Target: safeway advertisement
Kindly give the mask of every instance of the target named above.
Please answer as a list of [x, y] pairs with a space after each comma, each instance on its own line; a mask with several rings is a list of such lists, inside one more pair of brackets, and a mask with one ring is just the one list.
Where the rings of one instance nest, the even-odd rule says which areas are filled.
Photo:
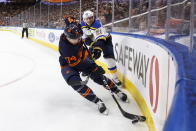
[[139, 91], [145, 100], [149, 108], [157, 129], [161, 129], [167, 115], [168, 93], [169, 86], [173, 87], [174, 82], [171, 84], [169, 84], [169, 77], [175, 77], [176, 74], [172, 75], [169, 64], [174, 64], [170, 62], [170, 57], [167, 51], [161, 47], [149, 41], [132, 37], [124, 36], [119, 36], [113, 35], [114, 53], [115, 53], [116, 61], [118, 66], [118, 70], [128, 79], [132, 82]]

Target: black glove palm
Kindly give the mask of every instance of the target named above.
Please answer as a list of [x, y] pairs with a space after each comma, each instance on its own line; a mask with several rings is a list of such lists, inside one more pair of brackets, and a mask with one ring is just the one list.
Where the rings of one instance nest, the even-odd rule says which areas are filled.
[[101, 51], [102, 52], [101, 48], [93, 48], [92, 52], [92, 56], [94, 59], [98, 59], [101, 55]]

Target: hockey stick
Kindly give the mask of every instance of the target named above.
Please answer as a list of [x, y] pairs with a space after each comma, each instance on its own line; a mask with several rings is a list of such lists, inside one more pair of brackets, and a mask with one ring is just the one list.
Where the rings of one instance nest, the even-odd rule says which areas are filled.
[[[111, 90], [106, 80], [106, 78], [103, 74], [103, 82], [105, 86], [110, 92], [112, 97], [116, 103], [123, 116], [127, 118], [132, 120], [132, 124], [134, 124], [138, 122], [144, 122], [146, 119], [146, 117], [144, 116], [137, 115], [129, 113], [123, 110], [119, 103], [114, 95], [114, 94]], [[91, 60], [94, 62], [94, 59], [93, 59], [91, 54], [88, 48], [84, 42], [84, 45], [88, 52]]]
[[137, 115], [129, 113], [123, 110], [119, 103], [114, 95], [114, 94], [111, 90], [106, 81], [106, 79], [103, 75], [103, 79], [104, 85], [105, 85], [108, 90], [109, 88], [112, 97], [116, 103], [123, 116], [127, 118], [132, 120], [132, 124], [134, 124], [138, 122], [144, 122], [146, 119], [146, 117], [144, 116]]

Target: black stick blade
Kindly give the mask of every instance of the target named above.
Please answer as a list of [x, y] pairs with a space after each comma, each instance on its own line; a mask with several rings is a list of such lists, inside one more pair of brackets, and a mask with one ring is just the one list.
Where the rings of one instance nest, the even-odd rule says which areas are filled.
[[145, 116], [141, 116], [128, 113], [124, 111], [122, 111], [123, 116], [127, 118], [132, 120], [132, 124], [134, 124], [138, 122], [145, 122], [146, 121], [146, 117]]

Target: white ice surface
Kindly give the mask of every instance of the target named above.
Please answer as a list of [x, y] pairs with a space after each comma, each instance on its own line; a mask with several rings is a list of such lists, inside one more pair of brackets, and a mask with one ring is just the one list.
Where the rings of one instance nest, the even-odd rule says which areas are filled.
[[[19, 36], [10, 32], [0, 31], [0, 131], [147, 131], [147, 127], [145, 123], [140, 123], [132, 125], [130, 120], [123, 117], [108, 91], [102, 87], [89, 81], [88, 85], [105, 103], [109, 110], [109, 115], [105, 116], [99, 113], [95, 104], [91, 103], [83, 98], [70, 87], [66, 83], [61, 75], [58, 60], [58, 54], [59, 53], [35, 43], [27, 39], [23, 39]], [[131, 113], [140, 114], [139, 109], [131, 96], [129, 94], [130, 104], [124, 103], [119, 101], [123, 109]]]

